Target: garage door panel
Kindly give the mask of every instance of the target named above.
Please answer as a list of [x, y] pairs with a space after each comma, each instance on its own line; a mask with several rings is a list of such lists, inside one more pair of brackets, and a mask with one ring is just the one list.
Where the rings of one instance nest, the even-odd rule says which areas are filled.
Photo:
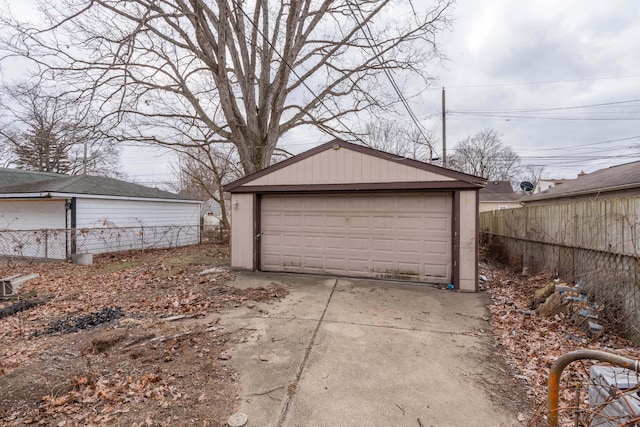
[[398, 265], [398, 272], [401, 274], [420, 276], [421, 265], [418, 263], [407, 263], [399, 262]]
[[359, 230], [359, 229], [364, 231], [368, 233], [371, 226], [369, 217], [361, 216], [348, 216], [347, 219], [347, 226], [351, 229]]
[[430, 242], [424, 242], [424, 253], [430, 256], [435, 256], [443, 254], [448, 254], [451, 250], [451, 245], [450, 241], [437, 241], [435, 240]]
[[351, 250], [360, 250], [367, 251], [370, 247], [370, 240], [367, 238], [349, 238], [348, 240], [348, 244], [347, 248]]
[[354, 211], [369, 211], [371, 208], [371, 202], [370, 198], [366, 197], [356, 197], [348, 199], [348, 209]]
[[412, 254], [420, 252], [423, 242], [419, 240], [408, 240], [404, 239], [402, 240], [398, 240], [398, 246], [396, 251], [400, 253]]
[[429, 277], [444, 278], [448, 277], [448, 273], [447, 271], [443, 266], [430, 264], [425, 264], [424, 270], [424, 274]]
[[262, 196], [262, 226], [261, 269], [275, 271], [324, 272], [330, 274], [369, 277], [392, 278], [444, 283], [449, 283], [451, 271], [451, 194], [407, 194], [381, 195], [367, 194], [302, 196], [304, 195]]
[[441, 231], [439, 232], [449, 231], [451, 226], [449, 218], [434, 218], [426, 221], [424, 228], [430, 231]]
[[347, 238], [341, 237], [333, 237], [327, 236], [325, 239], [325, 243], [327, 248], [330, 249], [343, 249], [347, 241]]
[[393, 251], [395, 246], [395, 242], [392, 238], [386, 239], [373, 238], [371, 241], [371, 249], [375, 251], [382, 252], [389, 252], [389, 253]]
[[346, 262], [343, 258], [338, 258], [326, 257], [325, 260], [325, 265], [327, 270], [343, 272], [347, 271], [346, 270]]

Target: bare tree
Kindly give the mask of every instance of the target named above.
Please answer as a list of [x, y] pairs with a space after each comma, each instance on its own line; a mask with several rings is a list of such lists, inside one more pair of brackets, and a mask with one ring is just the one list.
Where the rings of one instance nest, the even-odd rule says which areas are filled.
[[[434, 0], [428, 5], [409, 5], [390, 0], [292, 0], [288, 1], [262, 0], [93, 0], [89, 3], [70, 0], [40, 0], [46, 25], [38, 28], [7, 18], [3, 22], [14, 30], [4, 41], [4, 48], [35, 61], [44, 71], [45, 78], [64, 79], [77, 97], [89, 97], [100, 109], [104, 121], [111, 120], [114, 131], [123, 139], [185, 147], [194, 146], [193, 141], [176, 137], [194, 126], [205, 126], [212, 132], [207, 144], [231, 142], [236, 148], [244, 173], [251, 173], [268, 166], [280, 137], [297, 126], [312, 125], [336, 137], [349, 131], [344, 121], [352, 114], [367, 110], [375, 112], [391, 109], [398, 98], [389, 88], [385, 72], [392, 72], [403, 78], [410, 76], [422, 78], [425, 86], [432, 80], [426, 71], [431, 60], [442, 58], [435, 37], [449, 26], [453, 0]], [[183, 126], [177, 136], [173, 131], [179, 126]]]
[[8, 165], [12, 164], [20, 168], [48, 172], [76, 175], [84, 172], [113, 177], [121, 175], [118, 169], [119, 156], [114, 145], [115, 141], [104, 135], [89, 112], [83, 110], [81, 106], [61, 95], [48, 94], [43, 86], [23, 84], [4, 88], [3, 92], [6, 98], [0, 105], [2, 109], [0, 136], [0, 144], [6, 152]]
[[450, 168], [476, 176], [480, 176], [493, 181], [503, 180], [512, 182], [516, 181], [521, 172], [521, 161], [519, 156], [509, 147], [503, 144], [499, 133], [493, 129], [485, 129], [460, 141], [456, 146], [454, 154], [449, 157], [448, 164]]
[[11, 166], [12, 162], [12, 157], [13, 155], [11, 151], [9, 146], [3, 143], [1, 139], [0, 140], [0, 168], [7, 168]]
[[180, 152], [178, 161], [174, 166], [174, 173], [178, 180], [178, 184], [173, 186], [174, 191], [205, 201], [211, 199], [220, 205], [221, 213], [220, 226], [225, 230], [229, 230], [229, 215], [223, 191], [224, 185], [242, 176], [235, 148], [232, 144], [218, 145], [206, 145], [186, 149]]
[[434, 147], [436, 139], [433, 130], [419, 129], [413, 124], [405, 124], [399, 119], [391, 119], [385, 118], [365, 123], [362, 133], [362, 139], [369, 147], [390, 153], [396, 154], [400, 156], [428, 162], [432, 162], [434, 158]]

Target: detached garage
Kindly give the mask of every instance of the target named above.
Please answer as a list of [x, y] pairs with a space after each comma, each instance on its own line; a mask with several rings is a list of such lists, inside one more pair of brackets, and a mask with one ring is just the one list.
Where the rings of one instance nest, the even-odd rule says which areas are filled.
[[231, 267], [254, 270], [311, 273], [444, 284], [453, 283], [458, 290], [471, 291], [477, 290], [478, 216], [478, 191], [487, 184], [484, 179], [342, 141], [335, 140], [229, 184], [225, 188], [231, 195]]
[[111, 178], [90, 176], [70, 176], [12, 169], [0, 168], [0, 256], [51, 259], [66, 259], [74, 254], [87, 253], [96, 254], [135, 249], [174, 247], [200, 243], [200, 202], [180, 195]]

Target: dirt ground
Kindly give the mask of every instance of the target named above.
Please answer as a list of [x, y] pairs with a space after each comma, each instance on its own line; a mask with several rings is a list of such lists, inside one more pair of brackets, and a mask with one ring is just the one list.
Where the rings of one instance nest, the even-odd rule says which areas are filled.
[[[571, 314], [567, 304], [550, 314], [541, 314], [530, 305], [535, 292], [551, 283], [561, 286], [575, 287], [575, 284], [562, 281], [551, 269], [532, 275], [525, 275], [511, 266], [505, 265], [496, 266], [489, 254], [483, 251], [484, 258], [479, 271], [489, 280], [484, 286], [491, 299], [489, 310], [496, 352], [503, 355], [510, 372], [519, 381], [534, 412], [526, 414], [527, 426], [546, 426], [547, 399], [549, 375], [554, 362], [561, 356], [572, 351], [584, 349], [598, 350], [634, 359], [640, 359], [640, 347], [624, 338], [624, 332], [617, 325], [605, 322], [607, 307], [589, 299], [569, 304], [579, 304], [578, 309], [598, 307], [593, 313], [600, 315], [598, 321], [605, 326], [602, 332], [594, 333], [585, 327], [585, 319]], [[590, 425], [590, 420], [598, 414], [589, 404], [590, 367], [597, 361], [585, 360], [569, 364], [561, 376], [560, 389], [559, 421], [561, 426]], [[576, 413], [580, 423], [576, 425]]]
[[[0, 320], [0, 424], [9, 426], [28, 425], [84, 426], [90, 425], [141, 426], [225, 426], [227, 418], [238, 408], [236, 374], [229, 367], [225, 349], [229, 344], [245, 339], [240, 335], [232, 336], [217, 325], [220, 310], [283, 297], [288, 292], [275, 283], [265, 288], [239, 290], [225, 285], [234, 275], [221, 269], [200, 275], [203, 270], [228, 263], [228, 247], [207, 244], [187, 248], [97, 256], [92, 266], [80, 266], [69, 263], [11, 264], [0, 268], [0, 277], [18, 274], [38, 273], [39, 277], [24, 283], [18, 292], [23, 299], [41, 298], [48, 302]], [[0, 301], [0, 310], [19, 301]]]
[[[225, 426], [227, 418], [239, 408], [237, 374], [229, 366], [228, 348], [249, 338], [249, 332], [232, 334], [219, 326], [220, 312], [244, 306], [256, 308], [255, 302], [277, 300], [287, 295], [286, 287], [276, 283], [261, 288], [239, 289], [228, 285], [235, 277], [233, 273], [217, 267], [228, 264], [228, 247], [210, 244], [192, 247], [96, 256], [92, 266], [81, 266], [68, 263], [23, 263], [0, 266], [0, 277], [38, 273], [38, 277], [23, 284], [19, 291], [20, 300], [0, 300], [0, 310], [24, 300], [37, 300], [44, 303], [0, 319], [0, 424], [9, 426], [28, 425], [79, 426], [101, 425], [130, 426]], [[558, 356], [579, 348], [601, 349], [634, 358], [640, 358], [638, 348], [611, 329], [592, 337], [561, 313], [545, 317], [530, 309], [529, 301], [534, 291], [556, 279], [552, 271], [525, 277], [506, 267], [498, 268], [488, 262], [482, 264], [481, 273], [487, 276], [488, 307], [496, 353], [503, 356], [507, 364], [493, 364], [497, 378], [506, 375], [522, 385], [514, 390], [513, 382], [486, 384], [486, 389], [492, 400], [522, 414], [520, 421], [535, 425], [543, 422], [549, 369]], [[573, 388], [578, 381], [587, 386], [589, 363], [580, 363], [565, 370], [560, 403], [569, 408], [575, 400]], [[563, 425], [573, 425], [572, 409], [560, 414]], [[588, 395], [583, 391], [581, 400], [583, 407], [588, 404]]]

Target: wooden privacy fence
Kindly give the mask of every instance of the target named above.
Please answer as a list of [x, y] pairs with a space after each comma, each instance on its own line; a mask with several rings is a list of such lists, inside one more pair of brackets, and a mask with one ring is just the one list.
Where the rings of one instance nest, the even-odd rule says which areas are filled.
[[605, 303], [627, 327], [629, 334], [636, 339], [640, 338], [640, 331], [637, 326], [640, 319], [640, 265], [639, 261], [640, 247], [640, 196], [611, 199], [595, 199], [486, 212], [480, 213], [480, 225], [484, 238], [499, 242], [511, 261], [534, 273], [545, 268], [553, 268], [563, 278], [573, 280], [598, 300]]

